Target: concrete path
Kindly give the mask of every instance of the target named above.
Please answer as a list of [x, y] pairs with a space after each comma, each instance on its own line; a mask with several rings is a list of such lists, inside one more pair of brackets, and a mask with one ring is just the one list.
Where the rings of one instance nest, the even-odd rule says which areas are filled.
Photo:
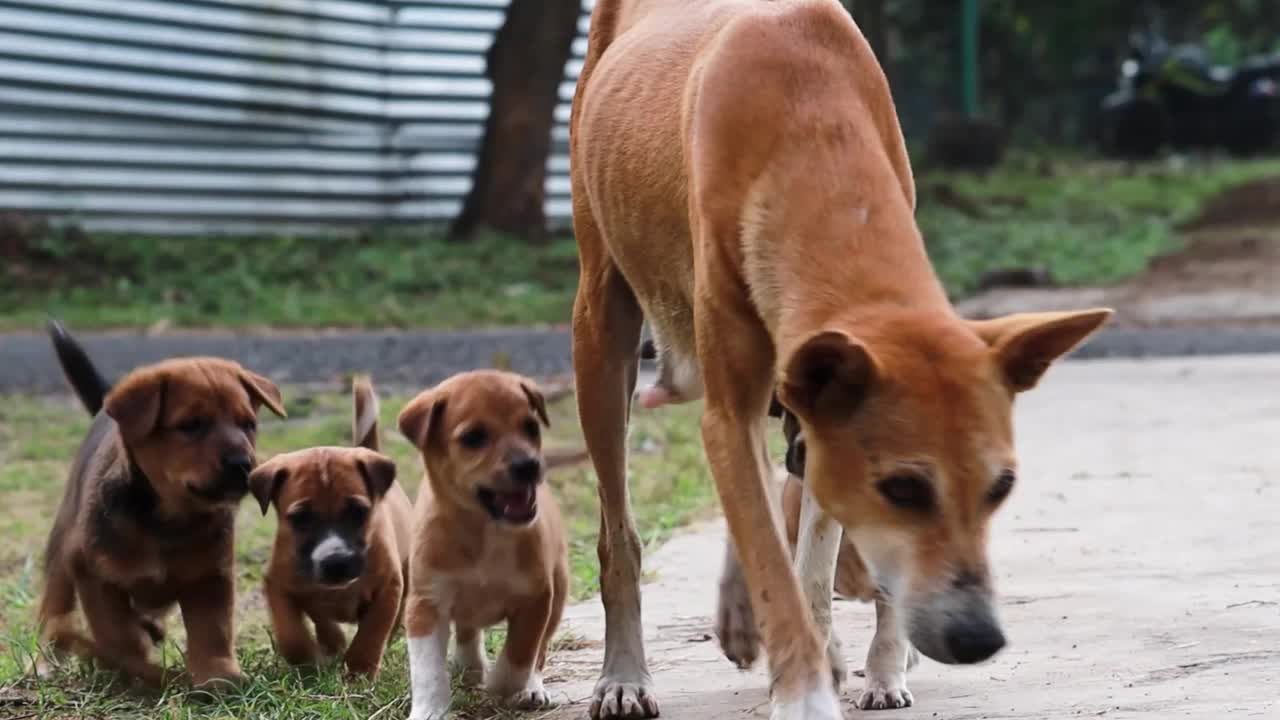
[[[905, 710], [864, 712], [847, 705], [846, 716], [894, 720], [941, 719], [1168, 718], [1280, 718], [1280, 355], [1166, 360], [1103, 360], [1067, 363], [1052, 370], [1044, 384], [1018, 402], [1020, 485], [995, 522], [992, 547], [1009, 647], [992, 661], [977, 667], [948, 667], [926, 660], [908, 678], [917, 705]], [[739, 672], [720, 656], [711, 628], [724, 532], [717, 522], [681, 534], [645, 560], [654, 580], [643, 588], [648, 650], [665, 718], [707, 720], [768, 717], [765, 670]], [[566, 703], [550, 718], [582, 718], [599, 666], [604, 623], [598, 599], [570, 608], [565, 626], [583, 639], [582, 648], [553, 655], [549, 688]], [[835, 621], [852, 668], [860, 667], [871, 632], [871, 607], [837, 602]], [[862, 680], [852, 676], [843, 696], [851, 702]]]

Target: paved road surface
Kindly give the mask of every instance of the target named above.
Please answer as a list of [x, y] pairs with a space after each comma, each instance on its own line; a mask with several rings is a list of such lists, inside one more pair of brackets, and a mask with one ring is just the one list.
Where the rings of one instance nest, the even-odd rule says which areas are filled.
[[[1055, 719], [1278, 718], [1280, 709], [1280, 355], [1189, 359], [1070, 362], [1051, 371], [1044, 385], [1019, 401], [1017, 423], [1021, 460], [1020, 485], [994, 526], [992, 547], [1009, 647], [987, 665], [949, 668], [926, 660], [908, 678], [917, 706], [906, 710], [863, 712], [846, 705], [846, 717], [891, 720]], [[644, 587], [644, 606], [649, 653], [661, 695], [663, 719], [690, 720], [768, 718], [764, 670], [740, 673], [721, 657], [709, 633], [724, 529], [717, 523], [681, 534], [645, 561], [655, 580]], [[549, 688], [567, 704], [551, 718], [581, 718], [599, 666], [604, 623], [598, 599], [568, 609], [566, 623], [589, 647], [553, 656]], [[872, 609], [855, 603], [836, 603], [836, 623], [852, 668], [860, 667], [871, 632]], [[846, 700], [855, 696], [861, 681], [852, 677]]]
[[[71, 330], [84, 341], [94, 359], [107, 375], [114, 378], [139, 365], [178, 355], [209, 354], [232, 358], [281, 382], [335, 382], [351, 371], [372, 372], [380, 385], [426, 386], [460, 370], [500, 365], [535, 376], [555, 375], [571, 371], [569, 333], [563, 329], [530, 329], [454, 332], [372, 332], [294, 333], [266, 335], [198, 334], [169, 334], [150, 336], [131, 333], [82, 333]], [[1080, 358], [1203, 355], [1280, 352], [1280, 329], [1178, 329], [1116, 329], [1105, 331], [1075, 355]], [[60, 392], [66, 389], [47, 340], [43, 334], [0, 334], [0, 392]]]

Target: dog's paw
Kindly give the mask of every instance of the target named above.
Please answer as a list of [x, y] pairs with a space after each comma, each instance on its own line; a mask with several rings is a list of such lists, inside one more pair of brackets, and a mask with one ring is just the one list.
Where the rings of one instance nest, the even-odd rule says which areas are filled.
[[194, 688], [209, 692], [234, 692], [246, 684], [246, 677], [238, 672], [228, 672], [201, 678], [193, 677], [192, 684]]
[[346, 649], [347, 642], [345, 634], [338, 624], [328, 620], [315, 622], [316, 638], [320, 653], [325, 657], [336, 657], [342, 655]]
[[414, 707], [411, 712], [408, 720], [445, 720], [449, 717], [448, 708], [438, 708]]
[[750, 669], [758, 657], [761, 640], [750, 601], [750, 597], [744, 579], [737, 573], [722, 579], [718, 601], [718, 608], [715, 632], [724, 655], [741, 669]]
[[646, 678], [643, 682], [630, 682], [603, 676], [596, 684], [590, 709], [590, 717], [594, 720], [602, 720], [655, 718], [659, 716], [658, 702], [650, 681]]
[[894, 709], [909, 707], [913, 704], [913, 698], [905, 683], [905, 677], [902, 673], [887, 677], [869, 677], [865, 687], [856, 704], [861, 710], [871, 710]]
[[355, 658], [348, 654], [344, 660], [347, 677], [365, 678], [371, 681], [376, 679], [380, 669], [380, 658], [371, 660], [360, 658]]
[[830, 687], [819, 687], [806, 692], [803, 696], [789, 700], [781, 700], [774, 703], [770, 715], [771, 720], [842, 720], [843, 716], [836, 693]]
[[528, 687], [505, 698], [504, 703], [507, 707], [519, 710], [536, 710], [544, 708], [551, 704], [550, 698], [540, 680]]

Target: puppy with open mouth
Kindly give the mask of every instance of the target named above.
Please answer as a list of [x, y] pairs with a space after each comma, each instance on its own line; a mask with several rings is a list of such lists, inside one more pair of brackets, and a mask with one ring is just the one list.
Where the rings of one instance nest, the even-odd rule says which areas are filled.
[[[274, 502], [279, 523], [264, 585], [279, 653], [291, 664], [302, 665], [342, 653], [348, 673], [376, 677], [384, 651], [401, 615], [406, 584], [412, 510], [410, 499], [396, 479], [395, 462], [379, 452], [378, 403], [372, 384], [362, 378], [353, 383], [353, 447], [316, 447], [279, 455], [262, 464], [250, 477], [250, 488], [265, 514]], [[356, 623], [357, 630], [348, 647], [341, 623]], [[314, 637], [303, 620], [310, 617], [315, 629]]]
[[[195, 686], [237, 682], [242, 678], [234, 649], [234, 519], [256, 461], [257, 411], [264, 406], [283, 418], [280, 390], [271, 381], [228, 360], [213, 358], [175, 359], [136, 369], [113, 386], [100, 376], [82, 347], [56, 322], [50, 324], [50, 336], [66, 377], [94, 419], [73, 463], [65, 494], [49, 536], [45, 556], [45, 584], [37, 612], [42, 638], [56, 654], [73, 651], [156, 687], [166, 681], [164, 670], [150, 658], [151, 647], [163, 641], [165, 615], [177, 604], [187, 631], [187, 668]], [[88, 636], [75, 626], [77, 604], [88, 622]]]
[[[413, 720], [446, 718], [452, 698], [446, 657], [451, 625], [457, 628], [457, 661], [466, 684], [486, 683], [488, 690], [511, 706], [528, 709], [545, 706], [549, 701], [541, 679], [549, 642], [559, 623], [568, 591], [568, 558], [559, 509], [544, 479], [547, 468], [542, 449], [542, 430], [550, 425], [543, 394], [531, 380], [511, 373], [485, 370], [460, 374], [417, 396], [400, 412], [399, 429], [421, 452], [427, 475], [417, 497], [406, 621], [411, 668]], [[486, 670], [483, 629], [506, 621], [507, 639], [494, 668]]]

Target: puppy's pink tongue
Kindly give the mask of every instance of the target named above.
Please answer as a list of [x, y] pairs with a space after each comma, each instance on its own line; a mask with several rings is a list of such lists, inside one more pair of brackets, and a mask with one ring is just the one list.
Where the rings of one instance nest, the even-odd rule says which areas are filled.
[[672, 395], [668, 389], [658, 384], [654, 384], [642, 390], [639, 396], [640, 404], [647, 409], [655, 409], [667, 404], [673, 400]]

